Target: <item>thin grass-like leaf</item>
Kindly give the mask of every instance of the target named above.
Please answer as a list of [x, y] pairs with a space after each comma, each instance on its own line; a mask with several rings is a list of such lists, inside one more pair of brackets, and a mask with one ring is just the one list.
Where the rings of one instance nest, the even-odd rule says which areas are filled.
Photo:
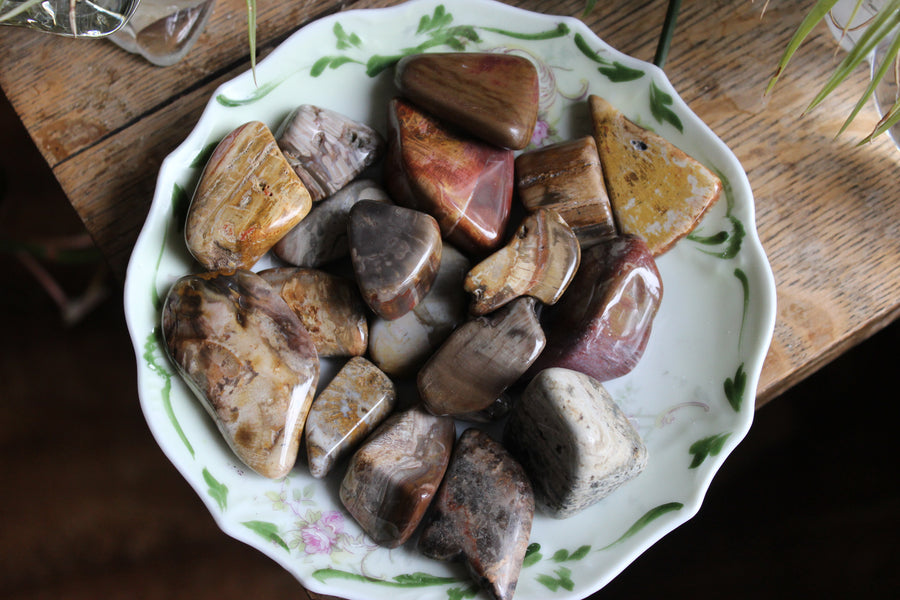
[[248, 38], [250, 54], [251, 70], [253, 75], [254, 83], [257, 84], [255, 66], [256, 68], [256, 23], [257, 9], [256, 0], [247, 0], [248, 22]]
[[40, 3], [43, 0], [29, 0], [15, 8], [7, 12], [0, 15], [0, 22], [3, 22], [16, 16], [26, 11], [32, 7]]
[[868, 86], [838, 132], [838, 136], [845, 131], [863, 107], [868, 100], [873, 94], [876, 88], [884, 78], [894, 62], [891, 58], [897, 55], [900, 50], [900, 35], [896, 35], [887, 51], [885, 58], [874, 73]]
[[837, 0], [819, 0], [816, 4], [809, 12], [801, 23], [785, 50], [780, 60], [775, 72], [764, 93], [768, 94], [773, 88], [785, 69], [790, 60], [805, 39], [820, 21], [824, 18], [837, 2]]
[[860, 141], [859, 145], [867, 143], [871, 141], [876, 137], [886, 132], [899, 122], [900, 122], [900, 98], [898, 98], [894, 105], [888, 110], [873, 130], [867, 137]]
[[[851, 25], [855, 19], [858, 12], [864, 1], [865, 0], [857, 0], [845, 24], [841, 28], [841, 35], [839, 39], [839, 45], [835, 49], [835, 54], [840, 47], [840, 43], [842, 43], [847, 34], [851, 30]], [[832, 23], [838, 28], [837, 24], [832, 17]]]

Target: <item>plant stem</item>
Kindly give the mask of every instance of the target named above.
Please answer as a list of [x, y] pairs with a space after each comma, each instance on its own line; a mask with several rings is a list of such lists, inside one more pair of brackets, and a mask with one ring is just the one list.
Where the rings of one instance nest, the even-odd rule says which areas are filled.
[[666, 61], [681, 4], [681, 0], [669, 0], [666, 14], [660, 38], [657, 47], [655, 56], [653, 62], [658, 67], [663, 68]]

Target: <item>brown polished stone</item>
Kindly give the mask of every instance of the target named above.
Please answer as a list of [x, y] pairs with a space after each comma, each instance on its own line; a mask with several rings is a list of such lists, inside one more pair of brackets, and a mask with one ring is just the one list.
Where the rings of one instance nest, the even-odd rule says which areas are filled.
[[319, 270], [284, 267], [264, 270], [259, 273], [281, 296], [299, 318], [310, 335], [320, 356], [357, 356], [366, 353], [368, 339], [368, 328], [365, 305], [354, 282]]
[[538, 73], [534, 65], [526, 58], [512, 54], [486, 53], [431, 53], [406, 56], [396, 66], [395, 81], [400, 93], [437, 117], [464, 129], [470, 134], [495, 145], [516, 150], [524, 148], [531, 140], [537, 119], [539, 91]]
[[348, 232], [351, 260], [358, 285], [364, 300], [375, 313], [386, 319], [396, 319], [413, 309], [428, 292], [436, 276], [440, 264], [442, 245], [439, 228], [435, 220], [427, 214], [403, 207], [367, 200], [354, 205], [350, 213]]
[[472, 295], [471, 312], [476, 315], [486, 314], [523, 295], [529, 295], [548, 305], [556, 304], [574, 276], [580, 262], [580, 245], [572, 230], [554, 210], [540, 209], [525, 218], [509, 243], [474, 267], [467, 275], [464, 286], [466, 291]]
[[528, 297], [521, 297], [489, 315], [473, 319], [456, 329], [419, 372], [417, 379], [419, 394], [427, 410], [434, 414], [459, 416], [483, 410], [495, 403], [502, 393], [526, 371], [544, 347], [545, 338], [535, 313], [535, 299]]
[[603, 239], [616, 236], [617, 231], [594, 138], [587, 136], [574, 140], [563, 142], [524, 153], [517, 157], [515, 163], [517, 188], [520, 200], [529, 211], [545, 208], [555, 210], [574, 231], [582, 247], [586, 248]]
[[276, 243], [309, 212], [311, 204], [310, 195], [283, 155], [269, 129], [261, 122], [253, 121], [235, 129], [218, 144], [202, 173], [189, 209], [185, 229], [185, 240], [191, 253], [206, 270], [249, 269]]
[[512, 600], [530, 536], [534, 512], [534, 499], [530, 482], [523, 469], [500, 444], [479, 429], [468, 429], [460, 437], [417, 546], [426, 556], [440, 560], [463, 560], [477, 584], [496, 600]]
[[361, 526], [367, 535], [380, 545], [394, 547], [401, 545], [410, 537], [418, 525], [437, 490], [446, 469], [455, 439], [455, 427], [452, 419], [432, 416], [418, 407], [390, 416], [353, 455], [340, 487], [340, 498], [345, 507]]
[[296, 460], [301, 432], [315, 392], [319, 373], [319, 363], [313, 342], [295, 314], [265, 280], [250, 271], [237, 270], [233, 274], [213, 273], [185, 276], [177, 281], [168, 294], [162, 310], [162, 331], [166, 349], [179, 371], [215, 422], [227, 443], [244, 463], [259, 474], [271, 478], [279, 478], [288, 474]]
[[514, 183], [514, 153], [477, 140], [452, 129], [404, 100], [394, 99], [389, 106], [389, 121], [388, 148], [385, 164], [385, 181], [391, 197], [396, 203], [428, 213], [437, 218], [443, 237], [464, 252], [484, 255], [501, 244], [509, 214]]

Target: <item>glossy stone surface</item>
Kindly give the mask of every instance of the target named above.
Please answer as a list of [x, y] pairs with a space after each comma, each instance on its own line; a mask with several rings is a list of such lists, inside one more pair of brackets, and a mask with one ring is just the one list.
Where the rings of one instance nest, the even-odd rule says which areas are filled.
[[601, 240], [616, 236], [617, 231], [594, 138], [587, 136], [523, 153], [515, 159], [516, 184], [520, 200], [529, 211], [546, 208], [556, 211], [573, 230], [578, 238], [582, 248], [587, 248]]
[[523, 466], [533, 484], [536, 501], [547, 513], [556, 518], [569, 518], [599, 501], [639, 474], [647, 464], [647, 450], [639, 435], [626, 416], [600, 382], [584, 374], [566, 369], [552, 368], [540, 372], [529, 384], [507, 422], [503, 438], [504, 444]]
[[472, 295], [470, 310], [471, 314], [482, 315], [491, 312], [522, 295], [529, 295], [548, 305], [555, 304], [562, 295], [574, 276], [580, 262], [580, 245], [572, 230], [555, 211], [540, 209], [525, 218], [509, 243], [474, 267], [467, 275], [464, 289]]
[[432, 217], [419, 211], [380, 202], [366, 200], [356, 203], [351, 210], [348, 227], [351, 260], [358, 285], [364, 300], [375, 313], [386, 319], [396, 319], [412, 310], [428, 292], [436, 276], [441, 259], [442, 244], [438, 225]]
[[289, 473], [296, 460], [301, 432], [315, 392], [319, 373], [319, 363], [313, 342], [295, 314], [265, 280], [249, 271], [237, 270], [233, 274], [211, 273], [185, 276], [177, 281], [168, 293], [162, 311], [161, 324], [166, 350], [179, 371], [215, 422], [225, 440], [242, 462], [262, 476], [279, 479]]
[[611, 202], [620, 233], [637, 235], [643, 238], [654, 256], [660, 255], [695, 228], [705, 213], [719, 198], [722, 188], [720, 179], [707, 168], [662, 137], [633, 123], [602, 98], [592, 95], [589, 99], [593, 128]]
[[448, 244], [443, 244], [440, 267], [429, 292], [415, 308], [399, 318], [392, 320], [375, 317], [370, 326], [369, 351], [372, 361], [388, 374], [396, 376], [411, 376], [466, 317], [467, 297], [463, 289], [463, 282], [470, 265], [467, 258]]
[[418, 374], [417, 385], [421, 399], [429, 412], [439, 415], [462, 415], [483, 410], [493, 404], [501, 394], [523, 374], [539, 355], [545, 344], [545, 337], [535, 314], [535, 299], [523, 296], [489, 315], [472, 319], [456, 329], [428, 361]]
[[314, 202], [330, 196], [349, 183], [384, 153], [384, 140], [378, 132], [367, 125], [353, 120], [335, 111], [306, 104], [299, 106], [284, 120], [277, 132], [278, 144], [291, 166], [306, 186]]
[[509, 600], [513, 597], [530, 537], [535, 504], [531, 485], [523, 469], [500, 444], [479, 429], [467, 429], [460, 437], [417, 546], [426, 556], [440, 560], [463, 560], [474, 580], [495, 600]]
[[643, 355], [662, 296], [662, 282], [654, 260], [643, 240], [635, 236], [622, 236], [599, 244], [583, 252], [581, 265], [566, 293], [558, 304], [545, 311], [542, 321], [548, 333], [547, 347], [532, 367], [531, 374], [548, 367], [564, 367], [584, 373], [602, 382], [622, 376], [631, 371]]
[[313, 341], [319, 356], [357, 356], [365, 353], [368, 345], [368, 326], [365, 305], [354, 282], [319, 270], [286, 267], [263, 270], [258, 274], [272, 285], [299, 318]]
[[317, 478], [325, 477], [338, 460], [354, 450], [357, 445], [390, 414], [396, 404], [397, 396], [395, 387], [390, 378], [365, 358], [355, 357], [349, 360], [314, 400], [307, 419], [305, 430], [306, 447], [310, 473]]
[[406, 56], [396, 65], [395, 82], [402, 95], [441, 119], [457, 126], [491, 144], [516, 150], [524, 148], [531, 140], [537, 119], [539, 92], [538, 74], [534, 65], [526, 58], [512, 54], [486, 53], [430, 53]]
[[296, 266], [307, 267], [319, 267], [349, 254], [347, 231], [350, 210], [358, 201], [367, 200], [390, 202], [387, 194], [377, 183], [371, 180], [363, 179], [349, 184], [333, 195], [313, 205], [309, 214], [284, 236], [272, 249], [275, 255], [286, 262]]
[[396, 203], [428, 213], [437, 218], [443, 237], [465, 253], [484, 254], [496, 248], [501, 242], [509, 215], [514, 184], [514, 157], [512, 152], [479, 141], [450, 128], [406, 101], [394, 98], [389, 105], [388, 126], [388, 148], [385, 164], [385, 181], [391, 197]]
[[190, 252], [206, 270], [248, 269], [309, 212], [311, 201], [308, 191], [286, 161], [269, 129], [261, 122], [253, 121], [235, 129], [218, 144], [203, 171], [193, 196], [186, 220], [185, 239]]
[[423, 517], [444, 475], [455, 439], [455, 426], [451, 418], [433, 416], [417, 407], [390, 416], [366, 441], [352, 457], [340, 487], [340, 498], [345, 507], [371, 539], [381, 545], [391, 548], [401, 545], [411, 536]]

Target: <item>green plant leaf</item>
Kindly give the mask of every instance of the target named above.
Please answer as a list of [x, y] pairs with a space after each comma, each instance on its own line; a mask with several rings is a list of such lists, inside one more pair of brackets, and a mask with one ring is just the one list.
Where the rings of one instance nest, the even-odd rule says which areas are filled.
[[204, 480], [207, 484], [209, 486], [208, 493], [217, 503], [221, 511], [225, 511], [227, 507], [227, 500], [228, 488], [213, 477], [206, 467], [202, 472]]
[[716, 435], [710, 436], [697, 441], [690, 446], [688, 451], [693, 457], [692, 461], [689, 466], [690, 470], [696, 468], [709, 456], [714, 456], [720, 453], [731, 433], [723, 433]]
[[290, 552], [290, 549], [278, 533], [278, 527], [273, 523], [262, 521], [253, 520], [251, 521], [242, 522], [242, 524], [265, 539], [274, 543], [282, 547], [285, 551]]
[[868, 142], [887, 131], [900, 121], [900, 98], [898, 98], [894, 105], [888, 110], [873, 130], [867, 137], [860, 141], [860, 145]]
[[896, 35], [885, 54], [885, 58], [872, 75], [870, 82], [852, 111], [840, 129], [837, 136], [844, 132], [854, 119], [874, 92], [891, 68], [895, 66], [895, 61], [890, 57], [896, 57], [900, 51], [900, 35]]
[[837, 0], [819, 0], [809, 11], [789, 42], [776, 68], [776, 72], [770, 80], [765, 91], [766, 95], [772, 90], [793, 56], [804, 40], [820, 21], [824, 18], [837, 2]]
[[0, 23], [8, 20], [20, 14], [25, 12], [34, 6], [41, 3], [43, 0], [27, 0], [27, 1], [5, 13], [0, 14]]
[[246, 0], [247, 8], [247, 17], [248, 39], [250, 54], [251, 69], [255, 85], [256, 83], [256, 21], [257, 11], [256, 0]]

